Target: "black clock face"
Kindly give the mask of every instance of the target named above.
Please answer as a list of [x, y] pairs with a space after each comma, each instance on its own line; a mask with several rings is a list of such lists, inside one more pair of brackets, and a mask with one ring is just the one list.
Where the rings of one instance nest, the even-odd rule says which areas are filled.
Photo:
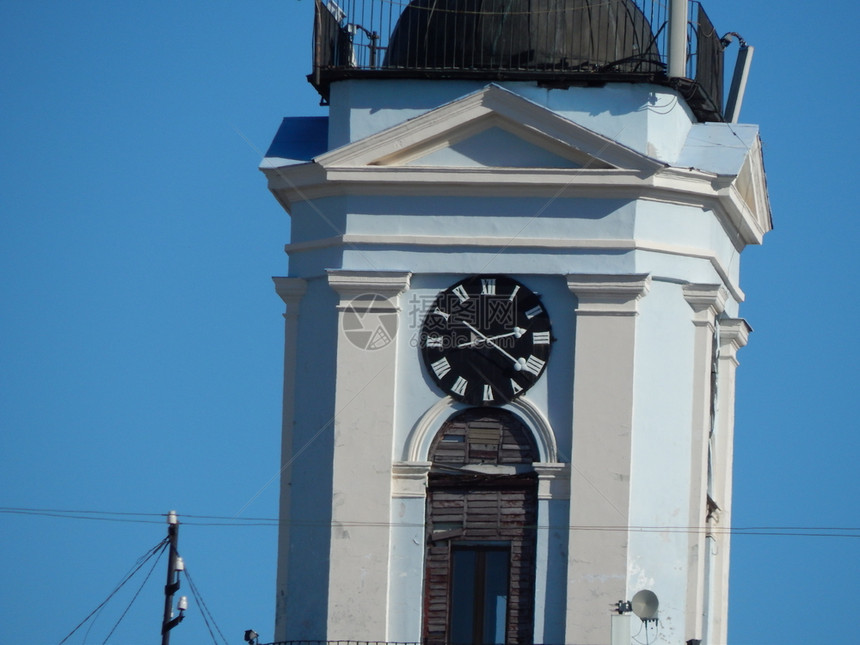
[[538, 296], [516, 280], [503, 275], [479, 275], [460, 281], [439, 294], [427, 313], [422, 329], [421, 344], [423, 359], [431, 377], [441, 389], [459, 401], [474, 405], [503, 405], [525, 392], [538, 380], [545, 368], [549, 355], [552, 341], [549, 317]]

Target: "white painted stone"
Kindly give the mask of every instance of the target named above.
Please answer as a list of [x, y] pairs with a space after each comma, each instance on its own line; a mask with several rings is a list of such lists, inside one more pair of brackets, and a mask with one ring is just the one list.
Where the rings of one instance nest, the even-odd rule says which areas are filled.
[[[680, 95], [664, 87], [628, 84], [550, 90], [529, 82], [355, 81], [333, 83], [326, 150], [301, 163], [301, 150], [320, 150], [319, 142], [281, 142], [261, 165], [274, 195], [290, 213], [289, 278], [276, 279], [287, 308], [282, 499], [276, 639], [422, 640], [424, 514], [429, 446], [444, 421], [465, 407], [438, 391], [422, 365], [417, 338], [435, 294], [471, 273], [507, 273], [542, 295], [556, 337], [545, 374], [526, 395], [506, 407], [530, 429], [540, 452], [535, 621], [535, 642], [609, 643], [611, 605], [647, 588], [660, 597], [661, 642], [681, 643], [696, 637], [725, 643], [729, 544], [730, 506], [735, 353], [745, 343], [749, 328], [737, 316], [742, 299], [738, 255], [770, 230], [770, 215], [757, 129], [741, 125], [731, 147], [723, 124], [697, 124]], [[369, 303], [368, 314], [394, 316], [389, 341], [374, 349], [357, 346], [346, 331], [355, 299]], [[710, 356], [716, 327], [719, 333], [717, 417], [710, 433]], [[706, 465], [709, 449], [715, 470], [709, 483]], [[707, 516], [709, 492], [719, 511]]]

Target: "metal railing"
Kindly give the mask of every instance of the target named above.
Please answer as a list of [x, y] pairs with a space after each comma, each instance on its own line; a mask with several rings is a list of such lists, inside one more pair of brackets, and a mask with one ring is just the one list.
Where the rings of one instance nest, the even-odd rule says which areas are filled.
[[[440, 645], [438, 641], [408, 642], [374, 641], [340, 640], [329, 641], [321, 640], [289, 640], [285, 641], [279, 641], [262, 645]], [[543, 644], [546, 645], [566, 645], [564, 644]]]
[[680, 84], [694, 109], [701, 108], [704, 117], [721, 117], [723, 46], [699, 1], [689, 2], [687, 79], [669, 79], [666, 75], [668, 24], [667, 2], [660, 0], [410, 0], [315, 0], [313, 72], [309, 78], [325, 100], [331, 82], [347, 78], [467, 78], [524, 79], [553, 82], [605, 82], [615, 80]]
[[365, 641], [343, 640], [328, 641], [322, 640], [288, 640], [286, 641], [279, 641], [264, 645], [423, 645], [418, 642], [399, 642], [377, 641]]
[[709, 99], [711, 103], [708, 108], [722, 116], [723, 85], [724, 45], [709, 18], [699, 2], [691, 2], [688, 23], [688, 39], [687, 78], [695, 82], [701, 91], [701, 99]]

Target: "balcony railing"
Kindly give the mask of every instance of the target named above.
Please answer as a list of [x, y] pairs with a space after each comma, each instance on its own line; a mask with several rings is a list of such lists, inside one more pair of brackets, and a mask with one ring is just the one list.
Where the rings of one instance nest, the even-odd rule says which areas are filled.
[[289, 640], [274, 642], [266, 645], [423, 645], [418, 642], [399, 642], [377, 641], [365, 641], [343, 640], [328, 641], [320, 640]]
[[723, 46], [700, 3], [690, 1], [687, 79], [670, 79], [666, 77], [668, 17], [665, 1], [654, 0], [411, 0], [315, 0], [313, 71], [309, 78], [326, 101], [331, 82], [351, 78], [464, 78], [504, 80], [528, 79], [552, 83], [601, 83], [610, 81], [655, 82], [679, 87], [701, 120], [721, 120]]
[[[322, 640], [288, 640], [286, 641], [279, 641], [262, 645], [445, 645], [435, 642], [428, 641], [416, 642], [367, 641], [345, 640], [326, 641]], [[563, 645], [561, 644], [543, 644], [546, 645]]]
[[688, 33], [688, 47], [686, 73], [689, 83], [681, 83], [691, 107], [701, 120], [722, 120], [723, 110], [723, 80], [724, 50], [725, 46], [706, 13], [699, 2], [691, 2], [689, 10]]

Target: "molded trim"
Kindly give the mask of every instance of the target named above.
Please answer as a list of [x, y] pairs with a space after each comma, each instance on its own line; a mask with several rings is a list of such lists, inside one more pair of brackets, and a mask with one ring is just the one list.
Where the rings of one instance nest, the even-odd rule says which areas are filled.
[[316, 240], [284, 245], [285, 253], [294, 254], [341, 246], [357, 247], [362, 246], [422, 246], [531, 249], [538, 251], [545, 249], [550, 250], [567, 249], [578, 252], [609, 251], [643, 251], [688, 257], [708, 261], [723, 281], [726, 289], [736, 301], [741, 302], [745, 299], [745, 294], [731, 278], [728, 270], [722, 263], [716, 253], [705, 249], [646, 240], [624, 239], [591, 239], [480, 237], [465, 238], [460, 236], [426, 235], [345, 234]]
[[400, 311], [399, 296], [409, 288], [412, 273], [403, 271], [327, 270], [329, 284], [340, 296], [338, 310], [353, 306], [353, 301], [359, 299], [367, 311], [379, 312]]
[[630, 316], [638, 314], [638, 301], [650, 291], [651, 278], [650, 274], [570, 274], [566, 276], [568, 289], [576, 296], [578, 301], [576, 311], [576, 316], [591, 315], [604, 316], [608, 315], [621, 316]]
[[[406, 162], [448, 145], [448, 141], [459, 140], [484, 129], [484, 117], [493, 116], [504, 122], [507, 130], [515, 134], [524, 133], [524, 139], [533, 141], [554, 140], [566, 148], [573, 149], [575, 156], [593, 158], [596, 166], [634, 169], [645, 175], [651, 174], [666, 165], [630, 148], [594, 132], [561, 116], [546, 108], [497, 85], [491, 84], [477, 91], [375, 134], [319, 156], [313, 160], [324, 168], [352, 166], [383, 165]], [[554, 152], [558, 153], [559, 146], [553, 144]], [[537, 135], [537, 139], [530, 137], [529, 132]]]
[[[406, 440], [402, 453], [404, 462], [416, 463], [427, 461], [431, 443], [442, 425], [455, 413], [473, 407], [455, 401], [447, 395], [426, 411], [413, 428]], [[554, 433], [547, 419], [534, 403], [523, 397], [519, 397], [510, 403], [500, 407], [517, 415], [531, 432], [537, 445], [541, 462], [556, 463], [559, 458]]]

